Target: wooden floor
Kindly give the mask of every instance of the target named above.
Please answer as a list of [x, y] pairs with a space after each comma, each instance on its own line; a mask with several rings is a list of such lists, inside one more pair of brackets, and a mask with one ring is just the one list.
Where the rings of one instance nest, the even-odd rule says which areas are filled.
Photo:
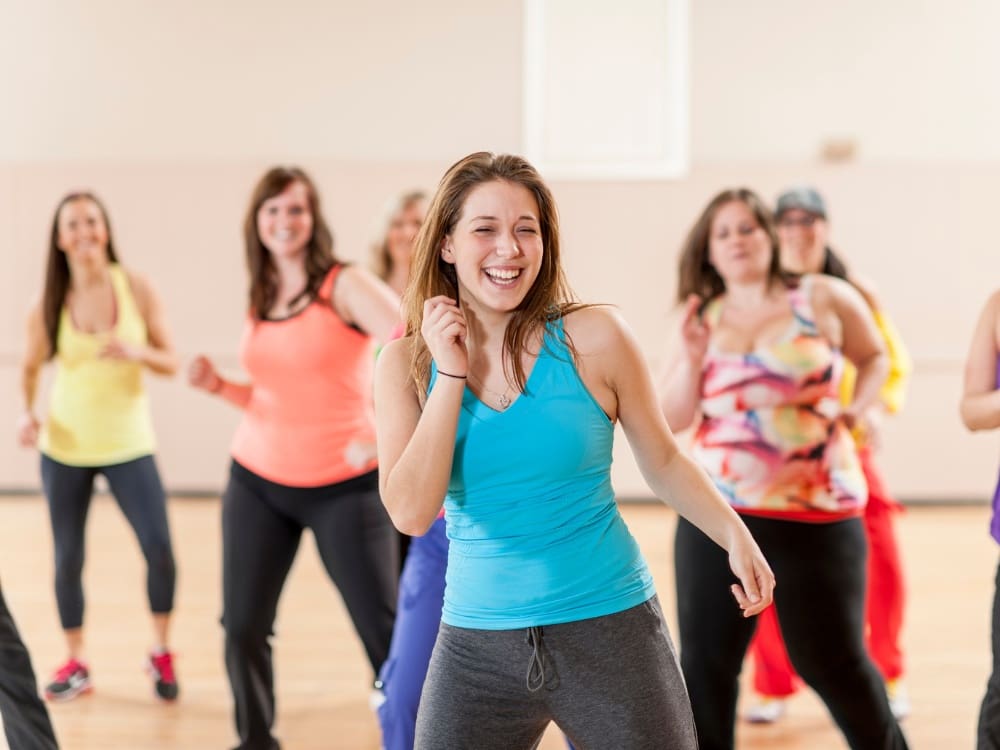
[[[220, 597], [219, 509], [217, 500], [172, 500], [170, 514], [180, 573], [174, 639], [183, 698], [175, 705], [158, 704], [140, 667], [150, 640], [144, 600], [143, 568], [136, 543], [117, 508], [103, 496], [93, 506], [88, 529], [88, 559], [85, 574], [89, 655], [96, 692], [70, 703], [50, 706], [62, 746], [68, 750], [221, 749], [233, 744], [228, 692], [221, 661]], [[914, 508], [900, 519], [899, 526], [907, 563], [911, 596], [905, 638], [914, 711], [904, 725], [912, 747], [931, 750], [973, 747], [975, 719], [989, 664], [989, 614], [997, 551], [986, 533], [986, 508]], [[367, 704], [368, 668], [338, 598], [321, 569], [310, 538], [303, 544], [282, 601], [275, 643], [279, 719], [277, 729], [286, 750], [377, 750], [380, 741], [375, 719]], [[38, 497], [0, 498], [0, 577], [6, 597], [32, 653], [40, 680], [65, 656], [51, 588], [51, 538], [44, 504]], [[774, 727], [739, 726], [738, 747], [813, 750], [845, 747], [822, 705], [806, 692], [792, 700], [787, 718]], [[672, 626], [674, 601], [670, 560], [674, 516], [661, 505], [629, 505], [622, 510], [650, 563]], [[541, 746], [546, 750], [564, 747], [551, 729]]]

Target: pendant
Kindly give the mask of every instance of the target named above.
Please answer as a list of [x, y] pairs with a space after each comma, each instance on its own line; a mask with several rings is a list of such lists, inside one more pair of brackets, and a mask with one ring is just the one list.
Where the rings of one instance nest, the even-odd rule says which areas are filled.
[[505, 409], [509, 407], [511, 403], [511, 399], [504, 393], [499, 396], [498, 401], [499, 405], [501, 409]]

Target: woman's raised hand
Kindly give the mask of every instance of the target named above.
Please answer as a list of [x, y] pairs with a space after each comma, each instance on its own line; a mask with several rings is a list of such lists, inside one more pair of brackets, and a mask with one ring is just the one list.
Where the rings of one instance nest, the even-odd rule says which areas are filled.
[[218, 391], [221, 385], [221, 378], [218, 374], [211, 360], [207, 357], [203, 355], [198, 355], [191, 363], [188, 369], [188, 381], [191, 386], [214, 393]]
[[468, 374], [468, 354], [466, 346], [467, 324], [464, 314], [456, 300], [443, 295], [439, 295], [426, 300], [424, 304], [421, 333], [436, 364], [439, 371], [452, 375], [464, 377]]
[[700, 366], [705, 356], [708, 346], [710, 333], [708, 328], [700, 318], [699, 309], [703, 301], [697, 294], [690, 294], [685, 302], [681, 324], [681, 333], [686, 355], [693, 365]]

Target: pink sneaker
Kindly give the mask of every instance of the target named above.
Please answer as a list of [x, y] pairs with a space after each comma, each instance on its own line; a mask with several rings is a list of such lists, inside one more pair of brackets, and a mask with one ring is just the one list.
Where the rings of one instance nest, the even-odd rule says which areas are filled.
[[89, 692], [93, 689], [88, 670], [85, 664], [72, 657], [55, 671], [50, 682], [45, 689], [45, 697], [51, 701], [66, 701], [71, 700], [81, 694]]
[[173, 654], [168, 651], [150, 653], [146, 667], [147, 671], [152, 677], [154, 681], [154, 688], [156, 696], [164, 701], [173, 701], [177, 699], [179, 690], [173, 666]]

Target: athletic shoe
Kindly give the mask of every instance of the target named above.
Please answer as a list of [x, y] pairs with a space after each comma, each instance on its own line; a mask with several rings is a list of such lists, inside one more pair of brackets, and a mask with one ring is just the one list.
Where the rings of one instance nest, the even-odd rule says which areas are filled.
[[784, 715], [786, 707], [786, 702], [783, 698], [764, 696], [760, 696], [758, 700], [750, 706], [745, 715], [746, 721], [757, 724], [772, 724], [776, 722]]
[[50, 682], [45, 689], [45, 697], [51, 701], [66, 701], [71, 700], [81, 694], [92, 691], [92, 685], [86, 665], [75, 658], [71, 658], [57, 669]]
[[173, 701], [177, 699], [179, 693], [179, 689], [173, 667], [173, 655], [170, 651], [151, 652], [146, 665], [146, 669], [154, 681], [154, 688], [156, 696], [163, 701]]
[[911, 702], [905, 684], [899, 678], [886, 681], [886, 692], [892, 714], [897, 720], [901, 720], [908, 716], [911, 712], [912, 708]]
[[381, 680], [376, 679], [369, 694], [369, 707], [372, 711], [377, 713], [382, 704], [386, 701], [386, 697], [384, 693], [384, 686]]

